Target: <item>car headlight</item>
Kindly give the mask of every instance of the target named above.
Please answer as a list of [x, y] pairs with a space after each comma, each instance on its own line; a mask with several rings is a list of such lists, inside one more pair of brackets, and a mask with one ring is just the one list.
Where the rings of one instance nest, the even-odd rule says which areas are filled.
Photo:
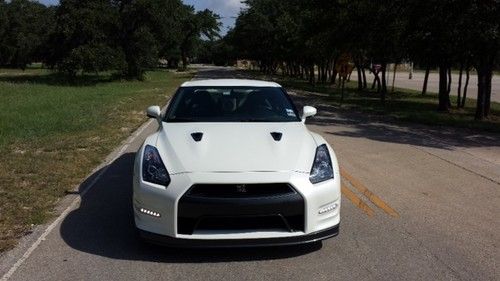
[[321, 182], [334, 178], [334, 176], [332, 164], [328, 149], [325, 143], [317, 147], [314, 162], [311, 170], [309, 179], [311, 183], [315, 184]]
[[156, 184], [167, 186], [170, 182], [170, 178], [167, 170], [156, 148], [150, 145], [146, 145], [144, 151], [143, 159], [142, 164], [142, 175], [144, 181]]

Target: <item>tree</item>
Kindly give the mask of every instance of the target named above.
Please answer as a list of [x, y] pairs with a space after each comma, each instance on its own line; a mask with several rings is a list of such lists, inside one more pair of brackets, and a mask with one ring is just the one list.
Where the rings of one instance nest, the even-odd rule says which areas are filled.
[[465, 30], [460, 29], [461, 23], [467, 16], [466, 12], [469, 0], [435, 0], [427, 1], [411, 0], [409, 3], [409, 28], [408, 32], [411, 55], [427, 67], [434, 66], [439, 66], [439, 99], [438, 110], [447, 112], [450, 108], [451, 104], [449, 93], [449, 79], [448, 74], [458, 56], [457, 51], [462, 43], [458, 40]]
[[0, 64], [23, 69], [33, 61], [41, 58], [48, 37], [46, 36], [51, 32], [53, 17], [53, 9], [38, 3], [26, 0], [13, 0], [8, 3], [4, 1], [0, 1]]
[[[126, 77], [142, 79], [145, 71], [149, 68], [157, 66], [158, 57], [168, 58], [170, 63], [177, 60], [177, 58], [180, 54], [179, 50], [182, 34], [186, 31], [183, 31], [180, 21], [182, 19], [181, 14], [186, 10], [188, 6], [184, 5], [181, 0], [143, 0], [137, 1], [123, 0], [119, 1], [119, 15], [120, 19], [119, 34], [119, 44], [124, 51], [127, 65], [125, 72]], [[194, 9], [190, 12], [194, 13]]]
[[216, 36], [218, 29], [218, 16], [207, 10], [196, 13], [192, 7], [184, 5], [181, 0], [91, 0], [87, 1], [69, 0], [62, 0], [57, 9], [56, 16], [57, 20], [55, 30], [51, 36], [51, 53], [46, 59], [49, 64], [72, 75], [82, 72], [96, 72], [106, 70], [117, 70], [127, 77], [142, 80], [146, 70], [157, 66], [159, 57], [167, 58], [174, 63], [182, 53], [183, 60], [187, 62], [187, 56], [192, 55], [201, 35], [211, 38]]
[[188, 61], [187, 57], [193, 54], [196, 45], [199, 44], [199, 40], [200, 36], [205, 36], [207, 39], [212, 40], [218, 37], [219, 27], [219, 16], [208, 10], [201, 11], [194, 13], [194, 7], [190, 6], [186, 6], [181, 10], [180, 19], [182, 30], [182, 39], [180, 43], [180, 48], [183, 70], [187, 69]]
[[[457, 67], [466, 75], [465, 82], [460, 74], [457, 106], [464, 107], [470, 70], [473, 65], [478, 72], [479, 86], [476, 113], [476, 119], [486, 118], [490, 112], [491, 94], [491, 79], [495, 65], [499, 62], [500, 45], [499, 40], [500, 2], [496, 0], [431, 0], [427, 1], [415, 0], [378, 1], [360, 0], [349, 1], [335, 0], [291, 0], [287, 1], [273, 0], [246, 0], [247, 9], [243, 10], [238, 17], [233, 31], [229, 33], [227, 42], [233, 45], [236, 56], [256, 60], [264, 73], [276, 73], [280, 71], [284, 75], [305, 78], [312, 84], [334, 81], [336, 77], [335, 66], [340, 55], [352, 58], [358, 72], [358, 90], [366, 89], [365, 69], [369, 69], [375, 76], [374, 85], [377, 85], [383, 103], [387, 91], [386, 68], [389, 63], [397, 64], [403, 61], [412, 61], [426, 69], [426, 78], [423, 86], [422, 95], [427, 91], [427, 78], [431, 68], [439, 67], [439, 82], [438, 111], [448, 112], [451, 106], [450, 94], [451, 88], [451, 69]], [[380, 64], [380, 78], [375, 70], [367, 65]]]
[[7, 43], [5, 39], [8, 31], [8, 26], [7, 9], [7, 5], [4, 0], [0, 0], [0, 65], [5, 65], [7, 60], [7, 56], [6, 55], [8, 48]]
[[491, 98], [491, 85], [494, 68], [498, 61], [500, 53], [500, 2], [493, 0], [477, 0], [470, 1], [469, 18], [471, 22], [470, 31], [474, 36], [472, 43], [472, 52], [473, 62], [477, 72], [478, 80], [477, 106], [476, 107], [475, 119], [481, 120], [489, 116], [490, 112]]
[[228, 37], [227, 35], [224, 39], [212, 40], [201, 40], [196, 51], [195, 60], [196, 62], [208, 64], [214, 64], [218, 66], [223, 66], [234, 65], [234, 61], [236, 60], [236, 56], [234, 55], [234, 51], [233, 46], [227, 43]]
[[372, 6], [372, 12], [370, 13], [369, 20], [370, 31], [367, 35], [368, 41], [367, 52], [372, 61], [381, 65], [381, 102], [385, 102], [387, 91], [387, 77], [386, 73], [388, 64], [392, 62], [396, 64], [402, 60], [405, 54], [403, 47], [403, 33], [406, 28], [405, 13], [406, 1], [384, 0], [386, 1], [379, 1], [375, 7]]
[[79, 71], [86, 72], [95, 72], [123, 67], [124, 63], [124, 56], [122, 51], [117, 45], [115, 41], [116, 35], [118, 30], [117, 26], [119, 15], [111, 2], [103, 0], [91, 0], [87, 1], [69, 0], [62, 0], [57, 8], [55, 29], [51, 36], [49, 43], [51, 51], [47, 59], [47, 63], [52, 66], [73, 76]]

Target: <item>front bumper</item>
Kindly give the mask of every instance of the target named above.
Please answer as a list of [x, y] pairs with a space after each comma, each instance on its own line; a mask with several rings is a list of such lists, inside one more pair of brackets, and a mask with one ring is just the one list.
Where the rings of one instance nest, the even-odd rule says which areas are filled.
[[[133, 197], [135, 224], [145, 239], [162, 244], [186, 247], [211, 247], [283, 245], [291, 245], [317, 241], [337, 235], [340, 221], [340, 175], [336, 171], [334, 179], [314, 185], [310, 183], [308, 173], [295, 172], [291, 171], [283, 172], [214, 173], [187, 173], [171, 175], [171, 182], [168, 188], [148, 183], [141, 180], [139, 171], [134, 172], [134, 193]], [[180, 203], [181, 199], [193, 185], [200, 184], [236, 184], [289, 183], [302, 199], [303, 225], [301, 229], [292, 227], [294, 231], [278, 230], [241, 230], [196, 232], [187, 234], [179, 229]], [[154, 217], [140, 212], [141, 208], [147, 209], [159, 213], [161, 217]], [[292, 215], [297, 209], [295, 203], [292, 207], [285, 207]], [[263, 206], [270, 202], [262, 201]], [[219, 205], [213, 205], [214, 209]], [[237, 211], [242, 212], [243, 208]], [[335, 208], [331, 209], [332, 204]], [[226, 211], [231, 215], [230, 211]]]
[[273, 238], [243, 239], [196, 239], [174, 238], [169, 236], [161, 235], [138, 229], [139, 235], [145, 240], [151, 243], [169, 247], [192, 248], [205, 248], [250, 247], [284, 246], [296, 245], [312, 243], [324, 240], [338, 235], [339, 231], [339, 225], [320, 231], [300, 236]]

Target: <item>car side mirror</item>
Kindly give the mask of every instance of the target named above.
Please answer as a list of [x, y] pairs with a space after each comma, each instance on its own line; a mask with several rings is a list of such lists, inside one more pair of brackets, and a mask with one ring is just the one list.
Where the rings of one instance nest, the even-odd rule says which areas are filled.
[[161, 115], [161, 110], [159, 106], [150, 106], [147, 110], [147, 117], [157, 119], [160, 123]]
[[302, 121], [305, 122], [306, 118], [314, 116], [317, 114], [317, 109], [315, 107], [309, 106], [304, 106], [303, 108]]

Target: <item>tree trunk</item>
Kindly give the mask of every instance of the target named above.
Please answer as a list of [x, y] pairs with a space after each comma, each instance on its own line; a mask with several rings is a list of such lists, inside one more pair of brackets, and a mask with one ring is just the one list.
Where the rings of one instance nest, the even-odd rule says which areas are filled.
[[449, 111], [449, 107], [450, 101], [449, 102], [448, 82], [448, 70], [449, 68], [447, 64], [443, 64], [439, 66], [439, 100], [438, 111], [448, 112]]
[[485, 106], [484, 113], [484, 114], [486, 118], [489, 117], [490, 113], [491, 105], [491, 90], [492, 84], [491, 86], [493, 74], [493, 72], [491, 68], [490, 70], [488, 70], [486, 78], [485, 93], [485, 103], [484, 108]]
[[449, 95], [451, 92], [451, 84], [452, 80], [451, 75], [451, 67], [447, 69], [447, 91]]
[[413, 71], [414, 67], [413, 62], [410, 62], [409, 78], [409, 80], [412, 80], [413, 76]]
[[323, 68], [323, 76], [322, 83], [326, 83], [328, 78], [328, 73], [329, 61], [327, 60], [326, 59], [325, 64]]
[[321, 83], [322, 77], [322, 67], [323, 66], [319, 65], [317, 67], [317, 73], [318, 71], [317, 76], [318, 76], [317, 79], [318, 83]]
[[465, 106], [466, 100], [468, 88], [469, 83], [470, 79], [470, 69], [468, 66], [466, 69], [466, 77], [465, 84], [463, 88], [463, 94], [460, 106], [462, 108], [466, 107]]
[[460, 65], [459, 78], [458, 82], [457, 99], [457, 108], [460, 108], [461, 101], [461, 97], [462, 79], [464, 67], [464, 63], [462, 61]]
[[387, 89], [387, 81], [386, 74], [387, 62], [386, 64], [385, 62], [381, 64], [381, 72], [382, 76], [381, 87], [381, 101], [384, 105], [385, 104]]
[[376, 86], [378, 94], [381, 90], [381, 80], [379, 74], [373, 74], [375, 75], [372, 85], [371, 89], [374, 90]]
[[475, 120], [482, 120], [488, 116], [490, 112], [491, 98], [491, 82], [493, 75], [494, 56], [490, 56], [486, 55], [486, 56], [480, 59], [480, 62], [477, 68], [478, 84], [478, 93], [476, 111]]
[[381, 89], [380, 76], [380, 72], [378, 72], [374, 69], [372, 69], [372, 72], [374, 76], [374, 78], [371, 89], [374, 90], [376, 85], [377, 87], [377, 93], [379, 93]]
[[344, 100], [345, 86], [345, 81], [346, 79], [342, 77], [340, 77], [341, 93], [341, 97], [340, 104], [341, 106]]
[[361, 68], [359, 63], [356, 63], [355, 68], [356, 66], [358, 77], [357, 81], [358, 87], [358, 91], [361, 91], [363, 88], [363, 84], [362, 77]]
[[334, 68], [332, 70], [332, 74], [330, 78], [330, 82], [331, 84], [335, 84], [336, 82], [337, 76], [338, 74], [336, 69], [334, 65]]
[[447, 72], [448, 82], [447, 88], [448, 104], [448, 108], [451, 108], [451, 99], [448, 97], [450, 97], [452, 81], [451, 67], [449, 67]]
[[427, 91], [428, 81], [430, 70], [430, 66], [427, 66], [426, 69], [424, 79], [422, 93], [422, 95], [425, 95]]
[[392, 85], [391, 92], [394, 93], [395, 87], [395, 81], [396, 77], [397, 65], [399, 64], [395, 63], [394, 65], [393, 76]]
[[327, 83], [327, 82], [329, 78], [330, 70], [330, 66], [331, 62], [328, 58], [328, 60], [326, 60], [326, 65], [324, 75], [324, 79], [323, 83]]
[[338, 74], [336, 68], [336, 66], [338, 58], [336, 55], [332, 60], [332, 66], [331, 64], [332, 70], [332, 72], [330, 78], [330, 82], [331, 84], [335, 84], [336, 83], [336, 79]]
[[363, 89], [366, 89], [367, 87], [367, 85], [366, 72], [364, 67], [362, 67], [362, 71], [363, 85]]
[[315, 84], [315, 71], [314, 71], [315, 69], [314, 64], [309, 67], [309, 82], [312, 86], [313, 85]]
[[333, 61], [331, 60], [329, 60], [329, 64], [327, 72], [327, 77], [328, 75], [327, 80], [331, 82], [331, 78], [333, 74], [333, 70], [332, 65]]
[[182, 69], [184, 72], [187, 68], [187, 63], [188, 65], [187, 59], [187, 55], [185, 51], [183, 49], [181, 52], [182, 62], [183, 66], [182, 64]]
[[485, 104], [486, 100], [485, 98], [486, 76], [485, 71], [479, 67], [478, 69], [477, 67], [478, 87], [478, 91], [476, 107], [475, 119], [478, 120], [483, 120], [485, 116]]
[[326, 81], [326, 75], [327, 71], [326, 64], [325, 62], [322, 66], [321, 71], [322, 72], [321, 77], [321, 83], [325, 83]]

